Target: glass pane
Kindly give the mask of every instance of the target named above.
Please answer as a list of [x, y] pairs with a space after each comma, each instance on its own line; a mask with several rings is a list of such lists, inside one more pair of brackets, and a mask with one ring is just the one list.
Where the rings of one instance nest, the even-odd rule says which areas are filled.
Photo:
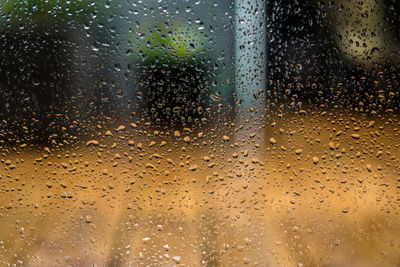
[[399, 123], [398, 38], [399, 8], [394, 0], [335, 1], [199, 0], [174, 1], [170, 0], [76, 0], [1, 0], [0, 5], [0, 163], [0, 266], [382, 266], [400, 266], [399, 179], [399, 148], [397, 141]]

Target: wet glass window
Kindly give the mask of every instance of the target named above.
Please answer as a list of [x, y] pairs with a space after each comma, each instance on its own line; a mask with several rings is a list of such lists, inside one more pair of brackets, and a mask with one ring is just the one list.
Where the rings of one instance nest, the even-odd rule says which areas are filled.
[[400, 7], [395, 0], [336, 0], [332, 1], [294, 0], [184, 0], [0, 0], [0, 266], [365, 266], [400, 266], [400, 148], [398, 142], [400, 127], [399, 62], [399, 39]]

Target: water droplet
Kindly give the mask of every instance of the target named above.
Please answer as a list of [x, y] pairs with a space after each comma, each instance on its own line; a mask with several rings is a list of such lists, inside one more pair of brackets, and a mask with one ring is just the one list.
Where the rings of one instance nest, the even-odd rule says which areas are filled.
[[222, 138], [224, 142], [228, 142], [230, 139], [228, 136], [224, 135]]
[[178, 264], [181, 262], [181, 257], [179, 256], [173, 256], [172, 258], [175, 263]]

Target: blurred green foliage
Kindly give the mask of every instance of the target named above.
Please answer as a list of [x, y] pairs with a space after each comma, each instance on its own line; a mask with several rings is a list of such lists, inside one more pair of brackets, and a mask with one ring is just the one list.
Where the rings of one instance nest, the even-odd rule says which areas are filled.
[[132, 42], [134, 52], [135, 60], [145, 64], [153, 64], [160, 65], [164, 64], [175, 65], [197, 63], [205, 62], [204, 61], [207, 55], [207, 38], [205, 34], [196, 28], [190, 26], [176, 23], [178, 24], [167, 27], [159, 25], [152, 27], [146, 27], [137, 38], [133, 38]]

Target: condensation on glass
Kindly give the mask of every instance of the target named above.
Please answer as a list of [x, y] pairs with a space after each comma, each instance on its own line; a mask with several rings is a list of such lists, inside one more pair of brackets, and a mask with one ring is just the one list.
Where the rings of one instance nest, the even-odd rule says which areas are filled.
[[258, 0], [185, 0], [76, 0], [0, 0], [0, 266], [400, 266], [400, 202], [399, 103], [399, 40], [400, 6], [393, 0], [276, 1]]

